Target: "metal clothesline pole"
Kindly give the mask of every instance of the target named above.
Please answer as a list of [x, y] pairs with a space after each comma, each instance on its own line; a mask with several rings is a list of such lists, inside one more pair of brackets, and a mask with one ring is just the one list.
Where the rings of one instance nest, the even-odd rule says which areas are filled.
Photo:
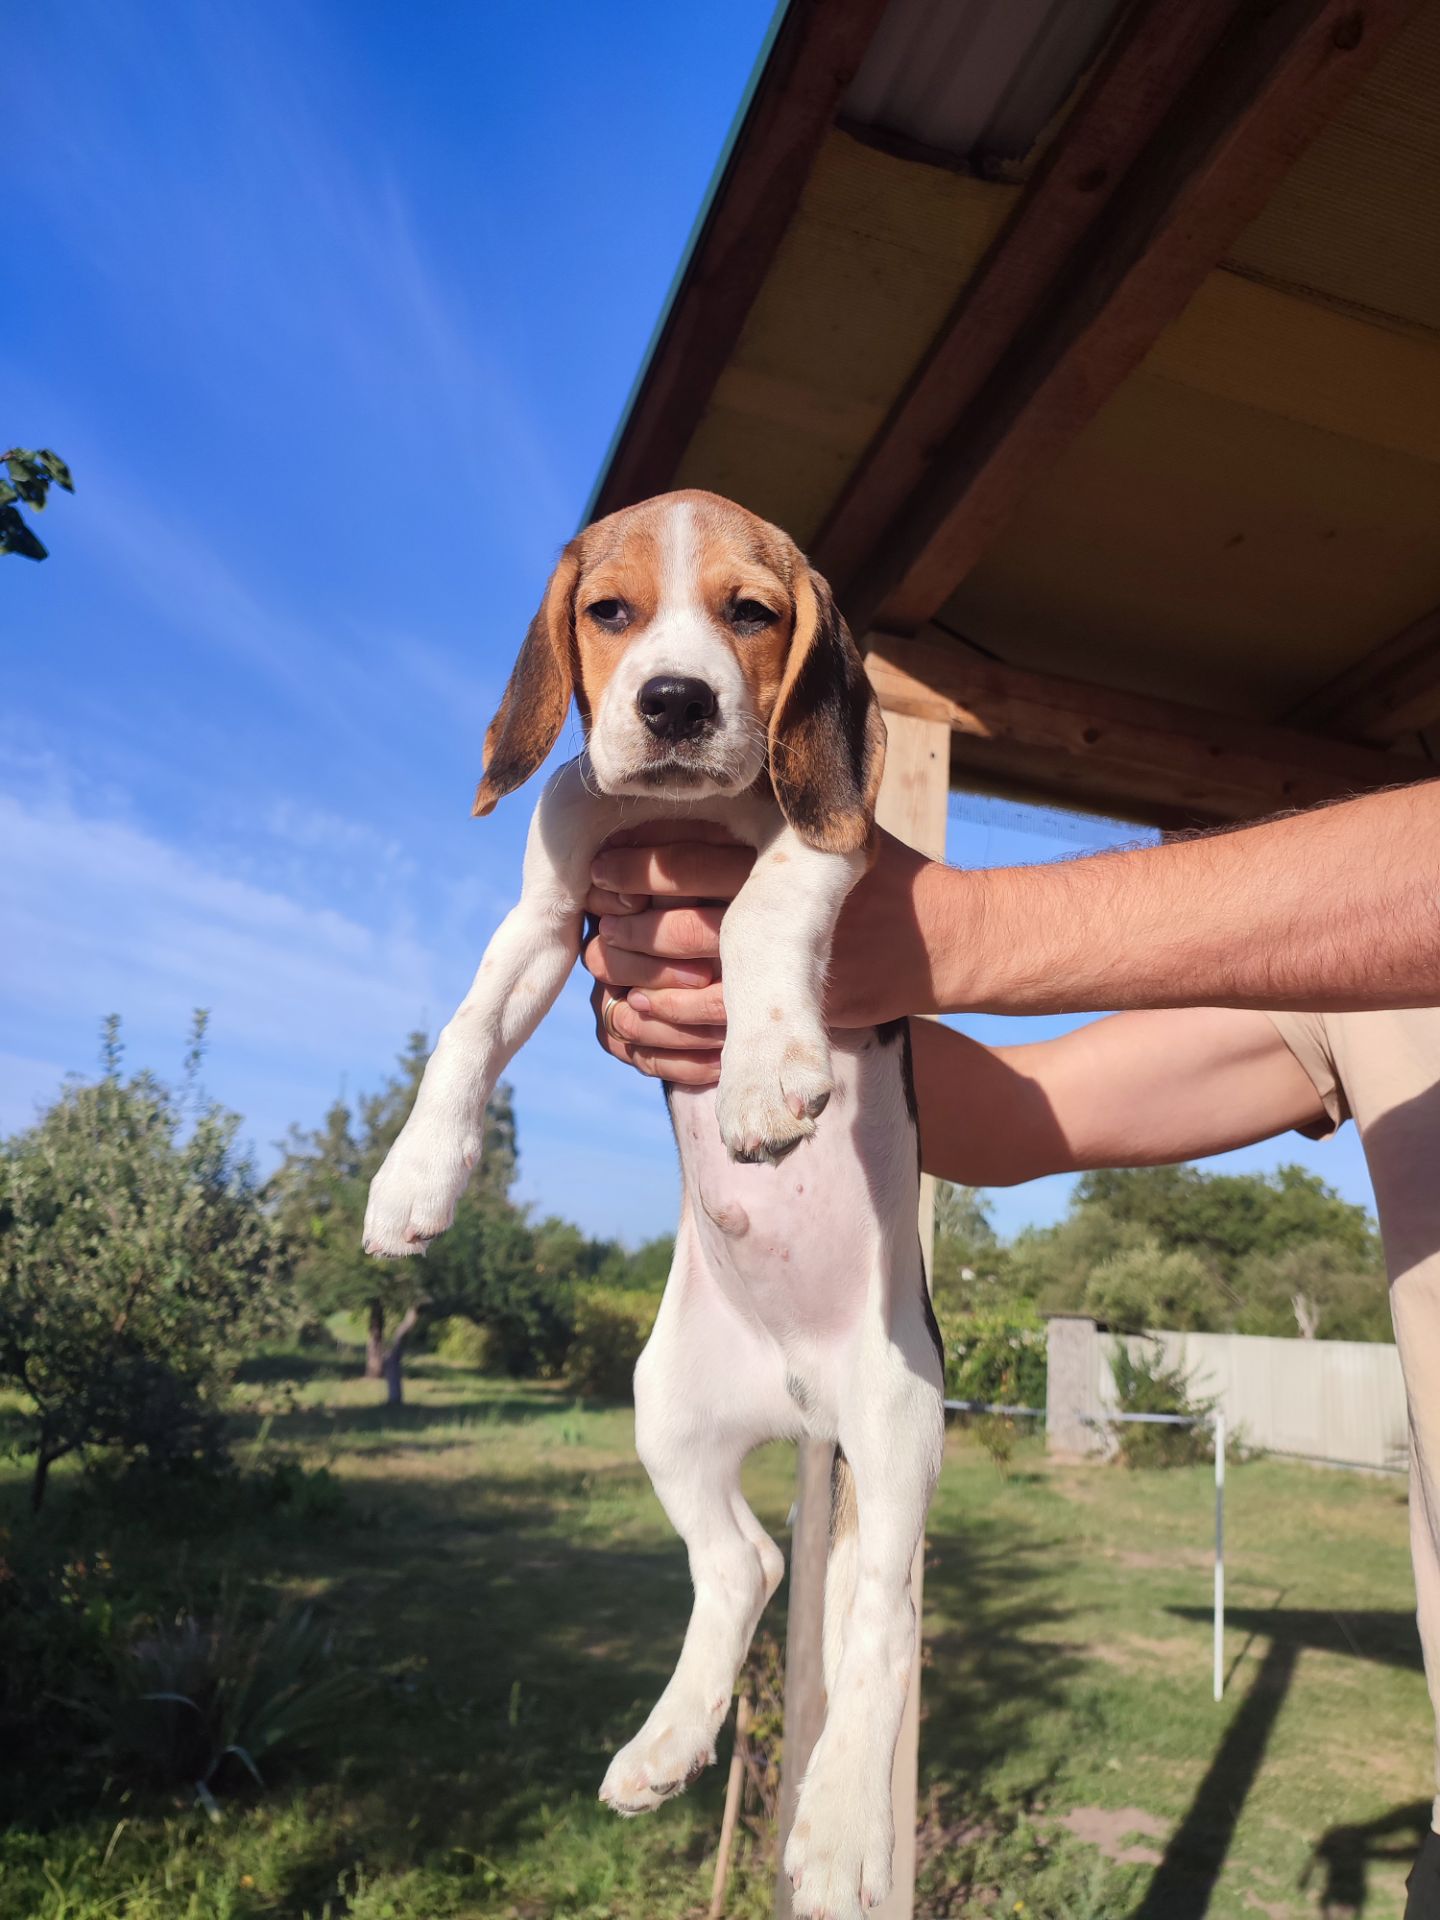
[[[1193, 1427], [1209, 1424], [1213, 1427], [1215, 1466], [1215, 1530], [1213, 1606], [1213, 1699], [1219, 1704], [1224, 1694], [1223, 1654], [1224, 1650], [1225, 1569], [1224, 1554], [1224, 1506], [1226, 1450], [1226, 1423], [1223, 1411], [1216, 1409], [1211, 1415], [1198, 1417], [1169, 1414], [1115, 1413], [1087, 1420], [1087, 1424], [1096, 1426], [1120, 1423], [1167, 1425]], [[945, 1400], [944, 1405], [947, 1411], [1045, 1419], [1047, 1410], [966, 1400]]]
[[1215, 1470], [1214, 1626], [1213, 1631], [1213, 1697], [1216, 1704], [1222, 1700], [1224, 1689], [1223, 1655], [1224, 1649], [1225, 1571], [1224, 1552], [1224, 1501], [1226, 1445], [1226, 1425], [1224, 1413], [1217, 1409], [1213, 1415]]

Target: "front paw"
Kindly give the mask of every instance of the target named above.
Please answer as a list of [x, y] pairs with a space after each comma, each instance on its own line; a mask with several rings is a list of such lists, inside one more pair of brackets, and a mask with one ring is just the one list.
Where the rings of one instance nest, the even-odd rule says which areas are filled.
[[479, 1155], [478, 1141], [420, 1130], [413, 1135], [407, 1124], [371, 1184], [363, 1231], [364, 1251], [371, 1255], [395, 1258], [423, 1253], [427, 1244], [447, 1229]]
[[833, 1088], [828, 1044], [821, 1029], [811, 1038], [792, 1038], [782, 1046], [746, 1046], [743, 1040], [727, 1044], [717, 1097], [717, 1118], [724, 1143], [733, 1161], [777, 1163], [815, 1131], [815, 1121], [830, 1099]]

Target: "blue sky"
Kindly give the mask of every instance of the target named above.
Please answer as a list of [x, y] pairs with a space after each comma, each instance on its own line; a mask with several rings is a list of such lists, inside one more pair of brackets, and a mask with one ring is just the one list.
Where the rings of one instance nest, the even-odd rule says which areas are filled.
[[[26, 1124], [67, 1071], [92, 1068], [102, 1015], [122, 1012], [133, 1062], [175, 1067], [191, 1007], [211, 1008], [210, 1090], [242, 1112], [262, 1163], [291, 1120], [313, 1123], [336, 1093], [374, 1085], [410, 1028], [443, 1022], [516, 888], [528, 803], [521, 797], [484, 824], [468, 819], [484, 728], [556, 550], [579, 519], [766, 26], [771, 0], [596, 7], [573, 0], [439, 0], [419, 12], [388, 0], [151, 0], [141, 14], [93, 0], [11, 19], [3, 96], [8, 154], [0, 246], [25, 288], [3, 306], [4, 442], [57, 447], [78, 479], [41, 522], [50, 562], [0, 561], [4, 691], [0, 716], [0, 1129]], [[633, 1242], [674, 1220], [673, 1151], [656, 1089], [601, 1059], [577, 981], [515, 1068], [526, 1198]], [[985, 865], [1075, 852], [1074, 830], [1049, 837], [967, 811], [952, 823], [951, 858]], [[1315, 1150], [1294, 1139], [1232, 1159], [1249, 1165], [1305, 1158], [1357, 1199], [1370, 1193], [1354, 1140]], [[1046, 1182], [996, 1199], [1006, 1228], [1062, 1209], [1064, 1183]]]

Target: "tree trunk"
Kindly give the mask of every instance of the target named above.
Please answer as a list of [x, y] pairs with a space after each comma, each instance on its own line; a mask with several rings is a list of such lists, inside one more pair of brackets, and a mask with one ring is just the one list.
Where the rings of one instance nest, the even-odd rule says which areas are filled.
[[366, 1352], [365, 1377], [376, 1379], [383, 1377], [385, 1368], [384, 1315], [382, 1304], [378, 1298], [371, 1301]]
[[397, 1326], [388, 1350], [384, 1353], [382, 1368], [387, 1387], [387, 1404], [394, 1407], [403, 1404], [403, 1354], [405, 1341], [419, 1319], [419, 1307], [411, 1305]]
[[38, 1513], [41, 1509], [45, 1494], [52, 1457], [42, 1450], [37, 1455], [31, 1490], [31, 1512]]

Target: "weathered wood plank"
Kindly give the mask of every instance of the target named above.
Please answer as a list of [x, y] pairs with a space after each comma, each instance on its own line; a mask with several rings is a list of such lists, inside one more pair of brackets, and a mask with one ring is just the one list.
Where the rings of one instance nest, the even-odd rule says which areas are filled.
[[888, 532], [844, 592], [853, 623], [913, 633], [936, 612], [999, 531], [1028, 484], [1086, 424], [1184, 306], [1231, 240], [1258, 214], [1290, 165], [1372, 65], [1386, 40], [1413, 9], [1416, 0], [1283, 0], [1272, 8], [1242, 6], [1219, 42], [1065, 267], [1017, 323], [1018, 333], [971, 405], [965, 407]]
[[1387, 744], [1440, 723], [1440, 609], [1432, 610], [1297, 705], [1286, 718], [1292, 724], [1320, 729], [1347, 739]]
[[1051, 676], [1028, 673], [967, 655], [958, 648], [875, 633], [867, 645], [867, 668], [886, 711], [947, 723], [953, 734], [956, 759], [1023, 784], [1042, 781], [1058, 794], [1069, 788], [1078, 804], [1102, 793], [1125, 814], [1124, 798], [1165, 803], [1174, 815], [1217, 820], [1245, 819], [1388, 786], [1425, 773], [1426, 764], [1323, 737]]

